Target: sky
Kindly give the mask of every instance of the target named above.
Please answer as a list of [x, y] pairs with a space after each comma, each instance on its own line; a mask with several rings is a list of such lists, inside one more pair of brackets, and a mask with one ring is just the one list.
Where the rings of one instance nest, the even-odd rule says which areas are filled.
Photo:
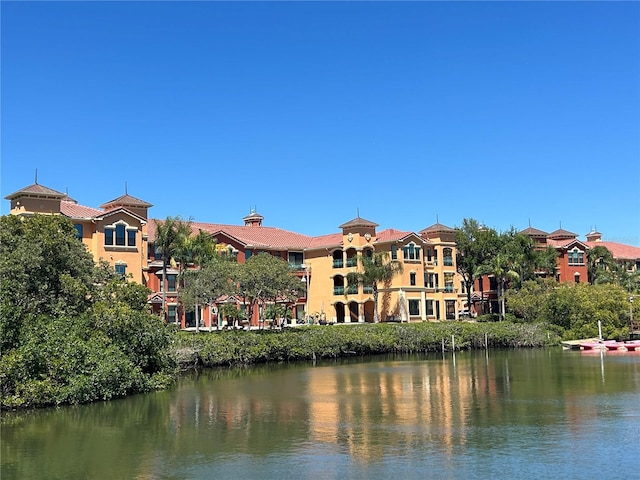
[[340, 225], [358, 216], [388, 228], [417, 232], [437, 222], [454, 228], [470, 217], [498, 231], [531, 227], [550, 232], [562, 227], [581, 237], [595, 227], [605, 240], [640, 246], [640, 2], [484, 2], [197, 1], [22, 2], [0, 1], [0, 94], [1, 214], [8, 214], [10, 204], [4, 197], [35, 182], [70, 195], [82, 205], [96, 207], [125, 193], [153, 204], [149, 216], [159, 219], [178, 216], [200, 222], [238, 225], [254, 209], [265, 218], [262, 224], [313, 236], [338, 232]]

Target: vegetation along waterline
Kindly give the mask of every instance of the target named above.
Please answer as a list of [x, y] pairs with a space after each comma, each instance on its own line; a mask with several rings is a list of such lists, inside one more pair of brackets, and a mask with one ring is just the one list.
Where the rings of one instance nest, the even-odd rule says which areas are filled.
[[373, 324], [295, 327], [282, 330], [271, 329], [247, 331], [232, 330], [209, 333], [177, 332], [174, 342], [176, 361], [182, 368], [213, 367], [230, 365], [303, 360], [393, 353], [409, 353], [460, 350], [464, 349], [540, 347], [559, 344], [559, 336], [540, 323], [533, 324], [502, 322], [487, 323], [467, 322], [448, 322], [444, 323], [423, 323], [403, 324], [389, 323]]

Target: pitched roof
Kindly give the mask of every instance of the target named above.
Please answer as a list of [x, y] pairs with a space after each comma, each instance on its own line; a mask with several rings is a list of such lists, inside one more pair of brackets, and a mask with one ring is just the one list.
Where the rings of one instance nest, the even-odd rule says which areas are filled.
[[454, 233], [455, 229], [439, 223], [436, 223], [424, 229], [419, 232], [420, 234], [427, 233], [425, 234], [436, 233]]
[[[246, 246], [268, 249], [303, 249], [307, 247], [311, 244], [313, 238], [308, 236], [274, 227], [264, 227], [246, 226], [218, 224], [197, 222], [191, 222], [192, 232], [197, 233], [199, 229], [214, 235], [220, 233], [233, 237]], [[155, 222], [162, 223], [161, 219], [150, 222], [148, 235], [149, 241], [155, 240], [156, 228]]]
[[5, 199], [10, 200], [24, 196], [39, 197], [46, 197], [60, 199], [64, 198], [66, 196], [65, 194], [44, 186], [35, 183], [6, 196]]
[[640, 247], [622, 244], [616, 242], [604, 241], [590, 241], [586, 244], [591, 248], [595, 248], [597, 246], [603, 246], [607, 248], [612, 254], [615, 259], [632, 260], [640, 260]]
[[100, 210], [93, 208], [80, 205], [74, 202], [63, 200], [60, 205], [60, 212], [64, 215], [70, 218], [77, 219], [87, 219], [94, 218], [103, 214], [104, 212]]
[[519, 232], [519, 233], [527, 235], [533, 237], [547, 237], [548, 233], [543, 231], [529, 226], [529, 227]]
[[376, 242], [386, 242], [398, 240], [401, 240], [405, 238], [414, 234], [414, 232], [410, 232], [402, 231], [391, 228], [390, 229], [386, 229], [376, 233]]
[[360, 217], [359, 216], [337, 227], [343, 229], [345, 228], [358, 227], [377, 227], [378, 224]]
[[577, 234], [568, 231], [560, 228], [548, 234], [548, 238], [554, 239], [563, 238], [576, 238]]
[[107, 209], [113, 206], [121, 206], [138, 207], [149, 208], [154, 205], [127, 194], [126, 194], [103, 204], [99, 207]]
[[567, 239], [547, 239], [547, 245], [552, 246], [559, 249], [565, 249], [570, 247], [575, 244], [582, 246], [585, 251], [589, 247], [583, 242], [574, 238], [569, 238]]

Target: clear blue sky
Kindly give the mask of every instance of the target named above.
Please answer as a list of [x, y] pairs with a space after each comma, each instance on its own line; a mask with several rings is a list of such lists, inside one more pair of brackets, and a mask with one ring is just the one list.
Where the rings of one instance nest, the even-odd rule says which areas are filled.
[[20, 2], [2, 1], [1, 6], [1, 93], [2, 215], [10, 208], [5, 196], [34, 182], [36, 168], [39, 184], [67, 193], [83, 205], [95, 207], [126, 192], [153, 204], [151, 217], [181, 216], [203, 222], [239, 224], [254, 206], [265, 218], [264, 224], [310, 235], [332, 233], [358, 213], [385, 228], [418, 231], [437, 222], [453, 227], [472, 217], [500, 231], [531, 226], [549, 232], [561, 227], [581, 236], [595, 226], [609, 240], [640, 246], [640, 2]]

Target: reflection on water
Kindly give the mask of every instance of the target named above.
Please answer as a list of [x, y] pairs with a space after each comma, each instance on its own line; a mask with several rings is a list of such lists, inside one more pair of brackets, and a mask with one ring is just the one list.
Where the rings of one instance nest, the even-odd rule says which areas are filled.
[[387, 478], [391, 475], [439, 478], [484, 478], [488, 476], [574, 476], [571, 464], [592, 462], [594, 458], [615, 459], [617, 473], [635, 476], [638, 458], [620, 452], [640, 441], [640, 355], [587, 355], [557, 350], [527, 350], [523, 351], [482, 351], [440, 355], [403, 355], [302, 364], [215, 370], [185, 377], [174, 390], [99, 404], [3, 416], [0, 478], [140, 478], [289, 478]]

